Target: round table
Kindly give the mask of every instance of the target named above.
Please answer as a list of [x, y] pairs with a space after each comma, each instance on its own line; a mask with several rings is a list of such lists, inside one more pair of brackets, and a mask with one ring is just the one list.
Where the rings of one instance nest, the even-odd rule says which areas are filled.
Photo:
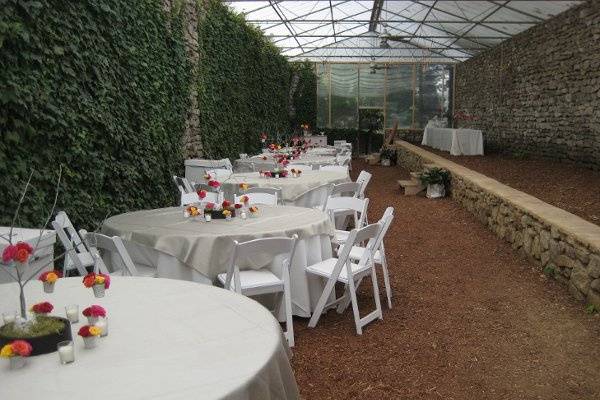
[[[86, 318], [80, 315], [80, 322], [72, 325], [75, 348], [75, 363], [60, 366], [58, 354], [54, 353], [29, 358], [25, 367], [18, 370], [9, 370], [7, 360], [0, 360], [0, 396], [3, 400], [30, 399], [60, 400], [83, 397], [87, 399], [257, 399], [298, 399], [299, 394], [289, 362], [289, 351], [279, 325], [268, 311], [250, 299], [225, 290], [191, 282], [151, 278], [114, 278], [105, 298], [95, 299], [91, 290], [84, 287], [80, 278], [67, 278], [58, 280], [54, 294], [44, 294], [40, 282], [31, 282], [26, 288], [28, 304], [48, 300], [54, 305], [54, 314], [64, 316], [64, 306], [71, 303], [79, 304], [80, 310], [92, 304], [98, 304], [108, 309], [109, 335], [100, 339], [96, 349], [87, 350], [83, 348], [83, 340], [75, 334]], [[18, 289], [16, 284], [2, 284], [0, 288], [0, 312], [14, 311], [18, 306]]]
[[[250, 172], [275, 168], [276, 163], [273, 157], [273, 153], [263, 153], [263, 154], [243, 159], [236, 159], [234, 165], [234, 170], [237, 172]], [[293, 161], [300, 164], [310, 165], [315, 169], [322, 165], [335, 165], [337, 161], [335, 154], [331, 155], [327, 155], [319, 152], [313, 153], [309, 150], [306, 154], [302, 154], [299, 158]]]
[[[333, 171], [304, 171], [299, 177], [295, 178], [290, 175], [285, 178], [268, 178], [260, 177], [259, 172], [234, 173], [229, 178], [221, 183], [226, 198], [233, 199], [233, 194], [240, 194], [239, 183], [246, 183], [253, 187], [260, 187], [281, 188], [284, 204], [293, 204], [296, 199], [306, 191], [327, 183], [334, 184], [348, 182], [350, 178], [347, 172]], [[289, 171], [294, 165], [289, 165], [286, 169]]]
[[[106, 220], [101, 231], [108, 235], [117, 235], [126, 240], [126, 247], [135, 262], [156, 267], [159, 277], [198, 281], [211, 284], [219, 273], [226, 272], [229, 265], [235, 240], [242, 242], [264, 237], [276, 237], [298, 235], [300, 240], [290, 270], [293, 311], [295, 315], [309, 317], [323, 289], [321, 280], [305, 273], [306, 266], [331, 257], [332, 253], [330, 239], [333, 234], [333, 226], [327, 214], [315, 209], [286, 206], [273, 207], [261, 205], [258, 218], [234, 218], [230, 221], [215, 219], [207, 223], [184, 218], [181, 208], [170, 208], [138, 211], [114, 216]], [[242, 266], [249, 268], [271, 268], [275, 274], [280, 274], [280, 264], [271, 258], [247, 260]]]

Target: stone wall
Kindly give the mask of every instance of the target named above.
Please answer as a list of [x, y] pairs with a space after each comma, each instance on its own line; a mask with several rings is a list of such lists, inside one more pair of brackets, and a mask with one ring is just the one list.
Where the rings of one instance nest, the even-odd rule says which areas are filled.
[[505, 150], [512, 153], [537, 155], [563, 161], [573, 161], [591, 168], [600, 169], [600, 1], [592, 0], [567, 11], [504, 42], [500, 45], [456, 66], [455, 95], [455, 112], [463, 111], [478, 118], [475, 122], [460, 122], [457, 126], [472, 127], [483, 130], [486, 143], [486, 150]]
[[595, 225], [563, 210], [545, 203], [534, 197], [504, 185], [497, 181], [403, 141], [397, 141], [396, 145], [398, 152], [398, 163], [411, 171], [421, 171], [424, 164], [432, 164], [447, 169], [452, 175], [451, 194], [452, 198], [473, 214], [499, 237], [510, 243], [515, 250], [568, 287], [569, 292], [577, 299], [600, 309], [600, 226]]

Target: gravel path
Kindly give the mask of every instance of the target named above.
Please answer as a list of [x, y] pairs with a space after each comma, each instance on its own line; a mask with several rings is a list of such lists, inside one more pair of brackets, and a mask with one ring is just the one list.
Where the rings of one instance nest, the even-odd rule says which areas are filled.
[[[421, 197], [403, 197], [395, 184], [396, 180], [408, 178], [408, 172], [399, 168], [369, 167], [357, 160], [353, 165], [356, 174], [364, 167], [375, 174], [368, 191], [371, 202], [369, 220], [376, 221], [389, 204], [396, 208], [396, 217], [386, 240], [386, 249], [390, 263], [395, 308], [388, 310], [384, 305], [384, 319], [367, 326], [362, 336], [356, 336], [350, 310], [341, 315], [331, 311], [323, 316], [315, 329], [307, 329], [307, 320], [295, 319], [296, 345], [292, 362], [303, 399], [600, 399], [600, 318], [586, 314], [583, 305], [575, 302], [561, 285], [546, 278], [530, 264], [520, 258], [468, 213], [450, 200], [431, 200]], [[359, 296], [363, 315], [372, 309], [370, 286], [365, 285]]]

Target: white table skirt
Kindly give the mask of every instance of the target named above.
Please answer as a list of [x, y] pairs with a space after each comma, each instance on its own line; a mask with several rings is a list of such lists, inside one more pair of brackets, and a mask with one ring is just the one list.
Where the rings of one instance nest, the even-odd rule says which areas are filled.
[[[312, 209], [292, 207], [277, 207], [259, 206], [264, 215], [244, 222], [236, 218], [232, 221], [217, 220], [207, 223], [184, 220], [179, 209], [169, 209], [149, 210], [119, 215], [109, 218], [102, 227], [102, 232], [109, 235], [118, 235], [127, 240], [126, 245], [134, 262], [156, 268], [159, 277], [194, 281], [209, 284], [215, 281], [216, 275], [227, 271], [234, 240], [245, 241], [262, 237], [289, 236], [295, 233], [300, 234], [298, 248], [290, 269], [293, 310], [294, 315], [309, 317], [323, 289], [323, 281], [307, 275], [305, 269], [307, 265], [312, 264], [332, 256], [330, 237], [333, 231], [333, 226], [325, 213]], [[277, 268], [278, 260], [265, 260], [268, 264], [257, 267], [269, 267], [276, 275], [280, 272]]]
[[483, 144], [483, 138], [481, 130], [463, 129], [438, 128], [432, 127], [426, 127], [424, 130], [422, 145], [428, 146], [445, 151], [449, 151], [451, 155], [484, 155]]
[[[5, 400], [37, 399], [60, 400], [75, 398], [110, 400], [187, 399], [261, 400], [266, 399], [299, 399], [299, 394], [289, 361], [289, 351], [279, 325], [267, 310], [248, 298], [221, 289], [189, 282], [149, 278], [115, 278], [105, 297], [100, 299], [94, 298], [91, 291], [83, 286], [80, 278], [61, 279], [56, 284], [55, 292], [51, 295], [43, 294], [41, 282], [31, 282], [26, 289], [29, 304], [44, 300], [50, 300], [55, 307], [53, 314], [63, 316], [65, 304], [79, 304], [80, 311], [91, 304], [98, 304], [108, 309], [109, 335], [100, 339], [96, 349], [84, 350], [82, 339], [76, 335], [85, 317], [80, 315], [80, 322], [72, 326], [75, 349], [75, 363], [60, 366], [57, 352], [28, 358], [25, 368], [9, 371], [6, 360], [0, 360], [0, 399]], [[14, 311], [18, 306], [18, 290], [15, 284], [0, 285], [0, 312]]]

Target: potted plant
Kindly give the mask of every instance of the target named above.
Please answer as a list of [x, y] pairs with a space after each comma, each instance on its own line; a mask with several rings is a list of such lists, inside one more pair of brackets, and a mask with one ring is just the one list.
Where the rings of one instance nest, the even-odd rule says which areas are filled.
[[419, 178], [422, 185], [427, 187], [427, 191], [426, 196], [429, 198], [440, 198], [445, 196], [446, 188], [450, 181], [450, 174], [447, 170], [435, 167], [420, 174]]
[[389, 148], [385, 148], [387, 149], [382, 150], [380, 154], [381, 161], [381, 165], [384, 166], [396, 165], [397, 161], [397, 151]]

